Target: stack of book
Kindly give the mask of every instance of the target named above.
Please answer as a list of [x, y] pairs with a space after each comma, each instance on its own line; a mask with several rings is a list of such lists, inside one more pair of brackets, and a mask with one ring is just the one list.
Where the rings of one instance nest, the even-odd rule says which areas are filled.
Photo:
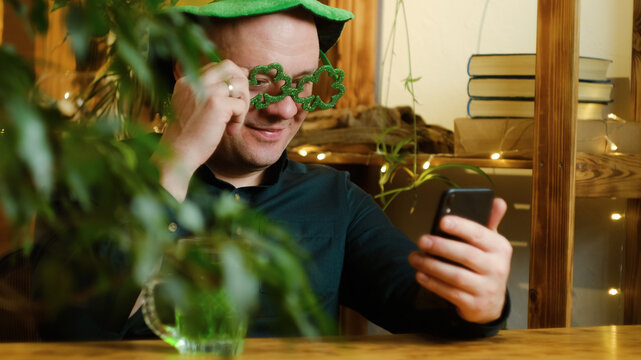
[[[468, 92], [469, 98], [467, 112], [469, 117], [454, 120], [455, 154], [461, 156], [485, 156], [496, 153], [508, 158], [532, 158], [535, 85], [535, 54], [475, 54], [470, 57], [468, 64]], [[579, 75], [577, 120], [581, 120], [577, 129], [577, 145], [580, 151], [595, 153], [603, 153], [605, 148], [604, 129], [605, 108], [612, 100], [613, 82], [607, 78], [607, 70], [612, 60], [586, 57], [579, 57]]]
[[[468, 84], [468, 115], [472, 118], [534, 118], [534, 98], [535, 86], [534, 82], [535, 62], [535, 54], [475, 54], [470, 57], [468, 64], [468, 73], [470, 77]], [[579, 101], [577, 113], [577, 120], [599, 120], [605, 118], [604, 110], [607, 104], [613, 100], [611, 96], [613, 85], [607, 77], [607, 70], [612, 60], [587, 57], [579, 57], [579, 80], [578, 95]]]

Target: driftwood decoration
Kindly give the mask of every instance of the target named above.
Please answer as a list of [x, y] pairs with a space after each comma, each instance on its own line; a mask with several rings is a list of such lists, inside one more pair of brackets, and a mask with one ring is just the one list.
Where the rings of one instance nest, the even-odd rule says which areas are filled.
[[[326, 151], [347, 152], [370, 152], [376, 149], [377, 138], [381, 138], [384, 128], [394, 128], [385, 136], [385, 144], [394, 145], [406, 138], [413, 136], [413, 114], [410, 107], [387, 108], [380, 106], [367, 107], [360, 106], [352, 109], [329, 109], [310, 113], [299, 132], [290, 143], [290, 151], [307, 146]], [[453, 153], [453, 133], [449, 130], [436, 125], [427, 125], [421, 117], [417, 115], [418, 150], [423, 153]]]

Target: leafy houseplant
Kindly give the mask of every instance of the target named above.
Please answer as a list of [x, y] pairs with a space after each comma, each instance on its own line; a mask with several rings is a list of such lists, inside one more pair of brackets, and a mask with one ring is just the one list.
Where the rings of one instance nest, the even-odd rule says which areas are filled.
[[[414, 77], [411, 61], [411, 48], [409, 30], [404, 0], [396, 0], [395, 12], [391, 31], [384, 52], [381, 66], [383, 69], [387, 68], [387, 82], [388, 86], [385, 98], [387, 99], [392, 74], [397, 29], [401, 16], [405, 27], [405, 39], [407, 43], [409, 73], [403, 81], [405, 90], [410, 95], [413, 120], [413, 135], [400, 141], [393, 146], [386, 144], [385, 139], [388, 133], [396, 129], [392, 127], [383, 128], [380, 135], [377, 139], [377, 152], [384, 158], [384, 165], [381, 170], [379, 180], [380, 193], [376, 196], [382, 202], [383, 208], [387, 208], [394, 199], [403, 192], [414, 190], [428, 181], [435, 180], [444, 182], [450, 186], [457, 187], [455, 183], [445, 176], [438, 172], [444, 169], [451, 168], [458, 168], [467, 169], [479, 174], [486, 178], [491, 185], [492, 182], [488, 175], [479, 168], [473, 165], [448, 163], [433, 167], [428, 162], [423, 165], [423, 169], [419, 169], [418, 155], [417, 117], [415, 107], [418, 102], [414, 89], [414, 84], [422, 79], [419, 77]], [[410, 180], [408, 185], [386, 190], [386, 186], [391, 182], [398, 171], [404, 172]], [[411, 164], [406, 164], [407, 158], [411, 158]], [[413, 207], [409, 212], [413, 212]]]
[[[162, 256], [170, 256], [178, 235], [168, 230], [168, 224], [177, 221], [191, 235], [215, 240], [225, 264], [234, 259], [244, 267], [227, 267], [225, 289], [232, 301], [244, 304], [242, 311], [251, 311], [258, 295], [256, 287], [260, 280], [277, 289], [278, 302], [302, 334], [312, 336], [329, 331], [331, 326], [323, 316], [309, 285], [300, 259], [304, 257], [285, 231], [271, 224], [263, 215], [228, 197], [213, 198], [204, 191], [199, 193], [199, 205], [189, 200], [179, 204], [158, 185], [158, 171], [147, 159], [157, 146], [156, 138], [145, 135], [139, 124], [144, 113], [142, 103], [158, 110], [165, 105], [171, 89], [164, 69], [156, 67], [147, 58], [151, 47], [159, 58], [179, 60], [188, 78], [197, 86], [201, 56], [210, 55], [214, 48], [199, 25], [187, 20], [181, 13], [166, 10], [166, 1], [156, 0], [60, 0], [55, 2], [51, 11], [66, 11], [68, 38], [80, 65], [93, 61], [92, 43], [99, 40], [107, 46], [105, 63], [95, 72], [94, 79], [80, 89], [79, 101], [72, 103], [53, 98], [40, 89], [31, 63], [21, 57], [8, 45], [0, 46], [0, 153], [13, 155], [0, 157], [0, 206], [15, 230], [12, 242], [26, 253], [36, 252], [28, 230], [34, 214], [55, 243], [53, 254], [42, 261], [42, 297], [49, 299], [46, 310], [53, 310], [111, 291], [131, 277], [139, 286], [149, 280]], [[13, 0], [7, 2], [23, 15], [26, 27], [38, 33], [47, 33], [48, 0], [33, 0], [31, 7]], [[84, 257], [106, 247], [125, 259], [118, 267], [103, 258]], [[78, 271], [83, 272], [84, 280], [79, 280]]]

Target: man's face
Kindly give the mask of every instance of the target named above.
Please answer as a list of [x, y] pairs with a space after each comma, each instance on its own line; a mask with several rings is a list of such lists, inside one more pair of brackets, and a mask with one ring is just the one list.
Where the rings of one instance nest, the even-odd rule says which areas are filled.
[[[250, 70], [256, 66], [270, 64], [276, 62], [282, 65], [285, 73], [292, 77], [294, 83], [303, 76], [314, 72], [318, 65], [319, 49], [317, 31], [312, 18], [289, 13], [277, 13], [269, 15], [244, 19], [216, 28], [217, 34], [210, 34], [223, 58], [231, 60], [239, 66]], [[260, 171], [276, 162], [298, 130], [307, 114], [303, 109], [288, 96], [284, 100], [270, 105], [261, 111], [251, 107], [243, 123], [228, 126], [222, 139], [210, 162], [215, 171], [222, 171], [230, 175], [241, 175], [246, 172]], [[275, 83], [270, 90], [261, 80], [259, 86], [250, 86], [250, 98], [261, 92], [278, 92], [281, 83]]]

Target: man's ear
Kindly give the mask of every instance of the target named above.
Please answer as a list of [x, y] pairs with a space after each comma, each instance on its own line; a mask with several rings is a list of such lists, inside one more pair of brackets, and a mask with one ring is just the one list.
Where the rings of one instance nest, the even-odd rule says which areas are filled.
[[178, 62], [175, 62], [173, 68], [173, 75], [175, 80], [177, 80], [183, 77], [183, 70], [181, 66]]

